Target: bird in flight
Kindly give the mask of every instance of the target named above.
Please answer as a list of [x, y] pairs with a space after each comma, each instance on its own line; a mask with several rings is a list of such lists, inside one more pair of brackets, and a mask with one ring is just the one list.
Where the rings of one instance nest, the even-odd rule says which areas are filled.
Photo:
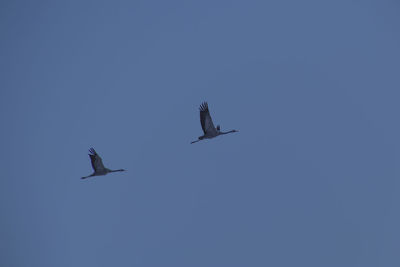
[[209, 111], [207, 102], [203, 102], [200, 106], [200, 119], [202, 130], [203, 128], [204, 135], [200, 136], [197, 141], [192, 141], [191, 144], [198, 142], [204, 139], [209, 139], [222, 135], [230, 133], [238, 132], [237, 130], [233, 130], [226, 132], [224, 132], [220, 131], [220, 125], [219, 125], [215, 128]]
[[125, 171], [124, 169], [112, 170], [109, 169], [104, 167], [101, 157], [98, 155], [94, 149], [95, 148], [90, 148], [89, 150], [89, 154], [88, 154], [90, 158], [92, 167], [94, 171], [93, 174], [80, 178], [83, 179], [88, 178], [94, 176], [100, 176], [105, 175], [108, 173], [114, 172], [118, 172]]

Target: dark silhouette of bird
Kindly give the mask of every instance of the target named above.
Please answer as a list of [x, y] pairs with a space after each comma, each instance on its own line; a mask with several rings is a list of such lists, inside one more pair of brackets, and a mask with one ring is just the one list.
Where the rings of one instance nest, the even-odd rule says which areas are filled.
[[100, 176], [105, 175], [112, 172], [118, 172], [125, 171], [124, 169], [112, 170], [109, 169], [104, 167], [101, 157], [98, 155], [94, 149], [95, 148], [90, 148], [89, 150], [89, 154], [88, 154], [90, 158], [92, 167], [94, 171], [93, 174], [80, 178], [83, 179], [88, 178], [94, 176]]
[[226, 132], [224, 132], [220, 131], [220, 125], [217, 125], [217, 127], [214, 126], [211, 116], [209, 111], [207, 102], [203, 102], [200, 106], [199, 111], [200, 109], [200, 119], [202, 130], [203, 128], [204, 135], [200, 136], [197, 141], [192, 141], [191, 144], [198, 142], [205, 139], [209, 139], [222, 135], [230, 133], [238, 132], [237, 130], [233, 130]]

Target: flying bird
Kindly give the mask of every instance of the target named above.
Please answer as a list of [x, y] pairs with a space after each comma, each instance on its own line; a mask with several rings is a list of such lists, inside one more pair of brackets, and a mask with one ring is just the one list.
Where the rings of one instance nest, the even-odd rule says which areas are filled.
[[95, 148], [90, 148], [89, 150], [89, 154], [88, 154], [90, 158], [92, 167], [94, 171], [93, 174], [80, 178], [83, 179], [88, 178], [94, 176], [100, 176], [105, 175], [108, 173], [114, 172], [118, 172], [125, 171], [124, 169], [112, 170], [109, 169], [104, 167], [101, 157], [98, 155], [94, 149]]
[[204, 139], [209, 139], [222, 135], [230, 133], [238, 132], [237, 130], [233, 130], [226, 132], [224, 132], [220, 131], [220, 125], [219, 125], [215, 128], [209, 111], [207, 102], [203, 102], [200, 106], [199, 111], [200, 109], [200, 119], [202, 130], [203, 128], [204, 135], [200, 136], [197, 141], [192, 141], [191, 144], [198, 142]]

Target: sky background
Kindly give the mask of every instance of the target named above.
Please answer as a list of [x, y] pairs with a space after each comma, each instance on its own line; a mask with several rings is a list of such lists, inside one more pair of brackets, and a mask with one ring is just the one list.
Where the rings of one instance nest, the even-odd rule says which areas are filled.
[[[278, 0], [262, 1], [0, 1], [0, 118], [2, 127], [0, 133], [0, 266], [18, 267], [23, 266], [137, 266], [141, 267], [268, 266], [347, 267], [400, 266], [400, 181], [400, 75], [400, 3], [394, 0], [356, 1]], [[201, 133], [198, 108], [202, 101], [208, 101], [213, 120], [224, 130], [236, 129], [241, 132], [190, 145]], [[112, 169], [126, 168], [127, 172], [80, 180], [92, 172], [87, 151], [92, 145], [101, 156], [106, 166]]]

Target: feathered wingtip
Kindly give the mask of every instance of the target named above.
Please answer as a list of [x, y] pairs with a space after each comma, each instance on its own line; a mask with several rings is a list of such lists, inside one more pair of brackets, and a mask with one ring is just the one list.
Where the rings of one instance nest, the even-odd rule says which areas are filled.
[[91, 153], [88, 155], [96, 155], [97, 154], [93, 147], [89, 149], [89, 153]]
[[199, 111], [205, 112], [203, 111], [208, 111], [208, 104], [206, 101], [201, 104], [199, 109], [201, 110]]

